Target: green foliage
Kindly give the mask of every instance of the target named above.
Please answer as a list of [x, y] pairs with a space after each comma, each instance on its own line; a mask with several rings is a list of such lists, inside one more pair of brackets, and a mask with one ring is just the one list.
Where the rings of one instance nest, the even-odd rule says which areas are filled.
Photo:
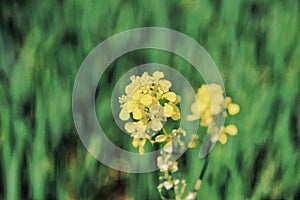
[[[116, 171], [101, 164], [89, 154], [80, 141], [73, 123], [71, 108], [72, 89], [76, 74], [83, 60], [94, 47], [109, 36], [133, 28], [147, 26], [156, 26], [170, 28], [182, 32], [196, 40], [206, 49], [218, 66], [223, 76], [227, 92], [241, 107], [241, 113], [230, 120], [239, 127], [239, 133], [224, 146], [217, 144], [209, 157], [209, 164], [197, 199], [300, 199], [300, 108], [299, 104], [300, 94], [300, 39], [300, 7], [299, 2], [290, 0], [284, 1], [214, 1], [202, 0], [158, 1], [69, 1], [28, 1], [20, 2], [0, 1], [0, 148], [0, 199], [122, 199], [126, 196], [133, 199], [159, 199], [156, 187], [158, 183], [158, 172], [139, 174], [129, 174]], [[155, 62], [172, 66], [186, 77], [195, 89], [203, 83], [186, 61], [177, 56], [157, 50], [144, 50], [130, 53], [121, 57], [112, 64], [100, 82], [107, 90], [96, 97], [96, 105], [100, 122], [106, 127], [109, 138], [120, 147], [134, 151], [131, 146], [129, 136], [124, 134], [115, 126], [109, 126], [113, 122], [110, 106], [111, 93], [114, 85], [124, 72], [135, 66], [149, 62]], [[204, 161], [197, 158], [199, 147], [184, 154], [184, 162], [180, 162], [183, 176], [187, 177], [188, 187], [192, 188], [199, 174]]]

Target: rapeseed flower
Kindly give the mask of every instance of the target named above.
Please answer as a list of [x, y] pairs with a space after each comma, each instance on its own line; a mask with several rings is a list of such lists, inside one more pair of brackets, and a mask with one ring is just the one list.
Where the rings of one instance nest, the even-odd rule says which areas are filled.
[[238, 131], [236, 125], [221, 126], [215, 123], [211, 119], [216, 118], [220, 115], [224, 117], [228, 117], [230, 115], [235, 115], [240, 112], [240, 108], [238, 104], [232, 103], [232, 99], [229, 97], [224, 98], [225, 93], [223, 89], [220, 85], [216, 84], [209, 84], [207, 85], [203, 84], [198, 90], [194, 101], [191, 106], [191, 110], [192, 114], [188, 116], [188, 120], [192, 121], [195, 120], [200, 119], [200, 126], [208, 127], [208, 132], [211, 136], [213, 142], [218, 140], [221, 144], [225, 144], [227, 141], [227, 135], [225, 134], [232, 135], [236, 135]]
[[161, 130], [168, 118], [172, 118], [174, 120], [180, 120], [180, 111], [179, 107], [180, 99], [175, 92], [169, 90], [172, 85], [170, 81], [164, 79], [164, 73], [157, 71], [150, 76], [146, 71], [140, 76], [131, 76], [131, 83], [125, 87], [125, 91], [126, 95], [122, 95], [119, 99], [121, 109], [119, 115], [120, 119], [123, 121], [127, 121], [131, 118], [134, 122], [125, 122], [125, 129], [134, 138], [133, 145], [135, 147], [139, 147], [139, 152], [144, 153], [144, 147], [148, 139], [152, 143], [155, 141], [150, 138]]

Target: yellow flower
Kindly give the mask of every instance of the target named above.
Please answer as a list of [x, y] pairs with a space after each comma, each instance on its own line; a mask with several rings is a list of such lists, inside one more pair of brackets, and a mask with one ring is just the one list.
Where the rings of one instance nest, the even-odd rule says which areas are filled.
[[177, 106], [173, 106], [174, 111], [171, 117], [172, 119], [176, 121], [180, 119], [181, 117], [179, 108]]
[[235, 114], [239, 113], [240, 109], [238, 104], [231, 103], [227, 106], [228, 112], [230, 115], [237, 115]]
[[[154, 135], [158, 131], [162, 130], [164, 124], [167, 120], [167, 118], [171, 118], [174, 120], [180, 120], [180, 112], [179, 107], [180, 97], [170, 90], [171, 85], [172, 85], [170, 81], [164, 79], [164, 73], [157, 71], [151, 76], [146, 72], [141, 75], [143, 76], [131, 76], [131, 83], [125, 87], [126, 94], [119, 98], [120, 105], [121, 109], [119, 114], [120, 120], [125, 121], [130, 120], [130, 115], [135, 122], [129, 122], [125, 124], [125, 130], [130, 133], [133, 138], [133, 142], [132, 143], [135, 148], [139, 147], [139, 152], [144, 153], [144, 146], [148, 140], [152, 143], [159, 141], [163, 142], [163, 140], [169, 141], [174, 135], [173, 133], [165, 138], [159, 137], [154, 142], [149, 135]], [[173, 146], [166, 145], [165, 150], [171, 153]]]
[[157, 143], [161, 143], [166, 142], [164, 145], [162, 153], [167, 153], [171, 154], [176, 153], [182, 153], [185, 149], [186, 144], [184, 143], [186, 142], [182, 141], [181, 137], [186, 136], [186, 132], [182, 129], [180, 128], [178, 129], [173, 129], [171, 133], [168, 134], [163, 128], [163, 130], [164, 134], [156, 136], [155, 141]]
[[152, 143], [152, 141], [150, 137], [146, 132], [147, 126], [143, 125], [141, 122], [129, 122], [125, 124], [125, 130], [129, 133], [130, 133], [133, 138], [132, 144], [135, 148], [139, 147], [139, 153], [142, 154], [144, 153], [144, 147], [146, 143], [147, 139]]
[[163, 95], [162, 97], [166, 99], [170, 102], [174, 103], [177, 99], [177, 97], [175, 93], [173, 92], [168, 92], [164, 94]]
[[149, 83], [151, 83], [152, 79], [147, 72], [144, 72], [141, 77], [139, 76], [132, 76], [130, 77], [131, 81], [131, 83], [125, 87], [125, 91], [127, 95], [127, 96], [131, 96], [133, 92], [135, 92], [140, 86], [145, 85]]
[[[223, 97], [224, 92], [221, 86], [216, 84], [210, 84], [208, 85], [201, 85], [201, 86], [198, 90], [196, 96], [196, 100], [191, 106], [192, 115], [188, 115], [188, 120], [196, 120], [200, 118], [201, 120], [200, 125], [203, 126], [207, 126], [211, 123], [211, 119], [213, 115], [217, 115], [223, 112], [223, 111], [225, 107], [225, 102], [224, 95]], [[212, 96], [213, 98], [210, 97]]]
[[172, 117], [172, 119], [176, 120], [180, 119], [180, 112], [178, 106], [179, 99], [174, 92], [169, 92], [169, 88], [171, 87], [171, 83], [169, 81], [162, 79], [165, 75], [161, 72], [157, 71], [153, 73], [153, 77], [149, 76], [147, 72], [143, 73], [142, 77], [136, 76], [132, 76], [131, 79], [132, 83], [125, 87], [125, 91], [128, 96], [123, 96], [118, 99], [121, 104], [121, 110], [119, 114], [120, 119], [124, 121], [129, 120], [131, 112], [134, 120], [142, 120], [147, 121], [147, 118], [151, 124], [150, 128], [154, 127], [154, 130], [160, 130], [162, 127], [160, 121], [165, 121], [165, 119], [154, 120], [158, 118], [155, 118], [153, 121], [152, 113], [148, 112], [152, 106], [159, 106], [159, 100], [164, 99], [169, 100], [164, 105], [164, 117]]
[[220, 127], [216, 124], [212, 124], [212, 117], [222, 115], [226, 117], [229, 115], [233, 115], [237, 114], [240, 110], [239, 104], [232, 103], [232, 99], [229, 97], [224, 98], [224, 93], [223, 89], [220, 85], [214, 84], [210, 84], [208, 85], [201, 85], [197, 92], [195, 102], [193, 102], [191, 106], [191, 110], [192, 114], [188, 116], [188, 120], [192, 121], [195, 120], [200, 119], [200, 125], [205, 127], [209, 127], [208, 132], [211, 136], [213, 142], [219, 141], [220, 143], [224, 144], [227, 142], [227, 138], [226, 133], [230, 135], [237, 135], [237, 128], [233, 125], [229, 125], [225, 127]]
[[163, 123], [161, 123], [166, 121], [166, 117], [164, 115], [164, 111], [163, 107], [159, 104], [154, 104], [156, 105], [152, 105], [149, 110], [150, 116], [150, 120], [149, 127], [154, 131], [158, 131], [162, 129], [163, 127]]
[[225, 102], [226, 100], [227, 110], [230, 115], [237, 115], [235, 114], [239, 113], [240, 109], [239, 105], [234, 103], [232, 103], [232, 99], [230, 97], [226, 97]]
[[223, 126], [222, 128], [222, 132], [221, 132], [219, 137], [218, 140], [221, 144], [226, 144], [227, 142], [227, 137], [226, 132], [228, 135], [235, 136], [238, 132], [238, 130], [236, 126], [232, 124], [229, 125], [228, 125], [224, 128]]
[[154, 82], [155, 82], [164, 87], [164, 88], [161, 88], [164, 89], [165, 88], [166, 90], [167, 92], [172, 85], [170, 81], [162, 79], [163, 77], [164, 79], [164, 74], [161, 72], [157, 71], [153, 73], [153, 78]]
[[159, 168], [161, 172], [168, 172], [168, 171], [172, 172], [176, 172], [178, 169], [178, 163], [176, 161], [172, 161], [170, 160], [171, 156], [171, 154], [164, 154], [164, 155], [157, 157], [157, 165]]
[[146, 143], [146, 138], [134, 138], [132, 142], [132, 143], [135, 148], [139, 147], [139, 153], [142, 154], [144, 153], [144, 147]]
[[146, 129], [147, 127], [140, 122], [129, 122], [125, 124], [125, 127], [124, 127], [127, 132], [131, 133], [132, 136], [136, 138], [138, 138], [145, 137], [146, 133]]

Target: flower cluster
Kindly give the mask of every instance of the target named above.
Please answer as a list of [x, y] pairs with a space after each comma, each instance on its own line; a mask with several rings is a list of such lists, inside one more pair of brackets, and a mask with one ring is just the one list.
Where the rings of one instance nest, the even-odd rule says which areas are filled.
[[[135, 148], [139, 148], [139, 153], [143, 155], [145, 145], [148, 141], [152, 144], [158, 145], [161, 149], [159, 156], [157, 158], [157, 165], [162, 175], [159, 177], [160, 183], [157, 188], [162, 199], [173, 199], [177, 200], [181, 199], [190, 200], [196, 199], [197, 193], [201, 185], [203, 174], [199, 177], [192, 192], [186, 192], [186, 180], [180, 177], [179, 166], [175, 155], [180, 155], [184, 152], [186, 148], [194, 148], [199, 139], [197, 134], [192, 135], [190, 143], [185, 143], [186, 131], [181, 128], [171, 128], [169, 132], [164, 128], [164, 124], [170, 119], [177, 121], [181, 118], [180, 113], [180, 97], [170, 90], [172, 85], [170, 81], [164, 79], [164, 73], [157, 71], [150, 75], [145, 71], [141, 76], [131, 76], [131, 83], [125, 87], [126, 95], [119, 97], [121, 110], [119, 114], [120, 119], [126, 122], [124, 128], [133, 137], [132, 144]], [[232, 124], [225, 126], [218, 120], [229, 115], [234, 115], [238, 113], [240, 109], [238, 105], [232, 102], [230, 97], [225, 97], [223, 88], [217, 84], [211, 84], [207, 85], [203, 85], [198, 89], [195, 100], [191, 106], [191, 110], [192, 114], [188, 116], [188, 120], [195, 120], [200, 119], [200, 125], [208, 128], [208, 132], [211, 136], [213, 142], [219, 141], [220, 143], [225, 144], [227, 140], [226, 134], [232, 135], [236, 135], [238, 131], [236, 126]], [[202, 171], [206, 169], [205, 166]]]
[[183, 195], [185, 191], [186, 183], [184, 179], [175, 178], [175, 174], [178, 173], [178, 162], [174, 161], [174, 155], [183, 153], [185, 149], [186, 144], [182, 141], [182, 137], [186, 137], [186, 133], [183, 129], [179, 128], [180, 129], [173, 129], [169, 134], [163, 128], [163, 133], [157, 136], [155, 141], [163, 146], [162, 150], [160, 151], [160, 155], [157, 159], [157, 165], [162, 173], [163, 174], [159, 178], [161, 182], [157, 187], [162, 199], [179, 199]]
[[144, 154], [144, 147], [148, 139], [152, 144], [154, 141], [151, 137], [163, 128], [163, 124], [170, 118], [174, 120], [180, 120], [180, 111], [178, 106], [180, 99], [174, 92], [169, 90], [172, 85], [170, 81], [163, 79], [165, 74], [156, 70], [151, 77], [146, 71], [140, 76], [132, 76], [130, 84], [126, 86], [125, 90], [126, 94], [118, 98], [121, 105], [121, 109], [119, 116], [122, 121], [128, 121], [131, 117], [132, 121], [126, 123], [124, 128], [134, 138], [132, 143], [134, 147], [139, 147], [139, 152]]
[[[225, 97], [223, 88], [217, 84], [210, 84], [208, 85], [201, 85], [197, 92], [195, 100], [191, 106], [191, 110], [192, 114], [188, 116], [188, 120], [195, 120], [200, 118], [200, 125], [204, 127], [208, 127], [208, 133], [211, 134], [213, 140], [217, 139], [221, 144], [225, 144], [227, 142], [227, 138], [226, 133], [233, 136], [237, 134], [238, 130], [236, 126], [232, 124], [228, 125], [225, 127], [215, 122], [213, 123], [213, 119], [217, 122], [218, 116], [223, 115], [221, 116], [226, 117], [229, 115], [236, 115], [240, 109], [238, 104], [232, 103], [231, 97]], [[213, 96], [213, 98], [210, 97]]]
[[[171, 199], [180, 200], [182, 199], [191, 200], [196, 198], [196, 192], [189, 192], [186, 196], [186, 183], [185, 179], [181, 178], [178, 171], [178, 162], [174, 161], [174, 155], [182, 154], [186, 147], [186, 143], [182, 140], [186, 135], [186, 131], [180, 128], [174, 129], [168, 134], [163, 128], [163, 133], [159, 135], [154, 139], [156, 143], [162, 144], [163, 148], [160, 152], [160, 156], [157, 159], [157, 165], [162, 173], [162, 174], [159, 178], [161, 182], [157, 187], [159, 192], [162, 199]], [[194, 147], [194, 140], [197, 136], [193, 134], [191, 142], [188, 144], [188, 148]]]

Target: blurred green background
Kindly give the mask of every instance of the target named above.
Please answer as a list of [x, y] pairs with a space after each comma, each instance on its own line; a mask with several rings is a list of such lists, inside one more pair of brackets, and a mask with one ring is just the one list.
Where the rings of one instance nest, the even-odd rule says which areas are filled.
[[[100, 163], [89, 154], [80, 141], [73, 123], [71, 108], [71, 98], [73, 83], [78, 69], [83, 60], [97, 44], [114, 34], [133, 28], [148, 26], [164, 27], [179, 31], [198, 41], [208, 52], [219, 68], [223, 77], [227, 93], [236, 102], [240, 104], [241, 112], [225, 123], [235, 123], [239, 129], [239, 134], [235, 137], [230, 137], [226, 146], [217, 145], [210, 155], [210, 162], [197, 199], [300, 199], [300, 82], [300, 2], [293, 0], [277, 1], [265, 0], [257, 1], [221, 0], [141, 1], [73, 1], [69, 0], [49, 1], [18, 0], [13, 2], [6, 0], [1, 0], [0, 5], [0, 183], [0, 199], [159, 199], [156, 187], [158, 183], [158, 173], [132, 174], [124, 173], [111, 169]], [[156, 62], [173, 66], [187, 78], [195, 89], [204, 83], [195, 78], [191, 65], [179, 58], [169, 53], [147, 49], [144, 53], [134, 52], [123, 56], [110, 66], [100, 84], [107, 85], [107, 91], [97, 98], [97, 110], [103, 114], [100, 121], [112, 123], [109, 107], [111, 91], [118, 78], [127, 70], [135, 66], [149, 62]], [[197, 159], [198, 148], [188, 151], [183, 157], [185, 164], [183, 172], [191, 188], [199, 175], [203, 160]], [[131, 138], [120, 137], [122, 133], [115, 128], [111, 128], [109, 136], [118, 146], [127, 145]]]

